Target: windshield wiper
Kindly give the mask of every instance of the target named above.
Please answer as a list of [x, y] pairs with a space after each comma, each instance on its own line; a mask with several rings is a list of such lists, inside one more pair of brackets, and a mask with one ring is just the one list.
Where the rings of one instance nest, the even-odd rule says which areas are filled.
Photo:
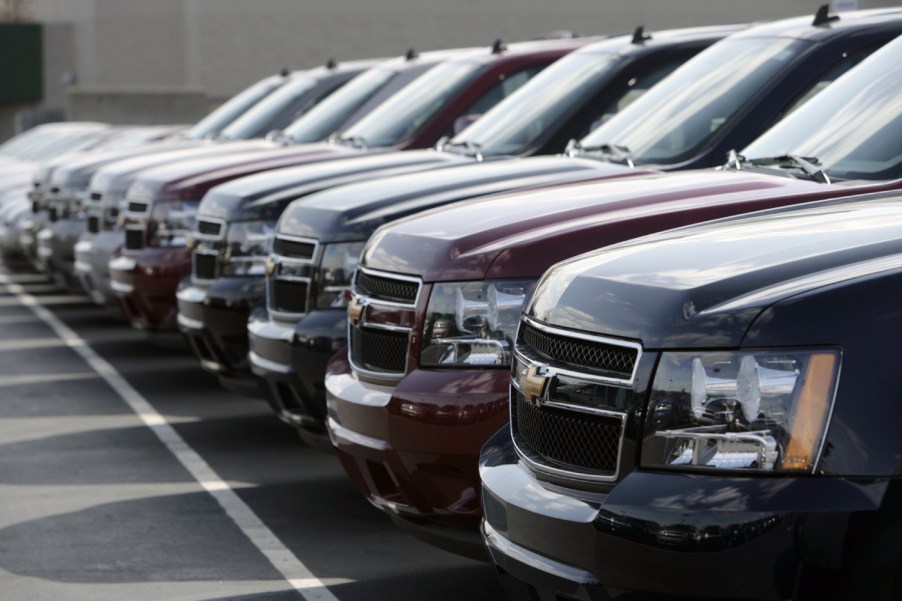
[[266, 135], [266, 140], [282, 146], [287, 146], [295, 144], [295, 140], [286, 134], [285, 130], [273, 130]]
[[740, 170], [746, 165], [754, 167], [775, 167], [779, 169], [799, 169], [813, 181], [826, 184], [832, 184], [831, 179], [820, 165], [820, 160], [815, 157], [807, 157], [791, 154], [768, 157], [749, 159], [731, 150], [728, 156], [728, 161], [722, 168]]
[[348, 136], [340, 134], [333, 134], [329, 139], [330, 143], [348, 146], [362, 150], [367, 150], [367, 142], [363, 137], [358, 135]]
[[564, 152], [565, 155], [571, 157], [600, 158], [608, 162], [613, 162], [627, 165], [631, 168], [635, 167], [632, 153], [627, 146], [606, 143], [597, 145], [585, 146], [576, 140], [571, 140], [568, 144]]
[[[482, 162], [483, 160], [483, 156], [481, 151], [482, 145], [476, 142], [468, 140], [463, 140], [459, 141], [445, 141], [436, 147], [441, 151], [450, 151], [474, 157], [477, 161]], [[463, 152], [449, 150], [451, 149], [462, 149]]]

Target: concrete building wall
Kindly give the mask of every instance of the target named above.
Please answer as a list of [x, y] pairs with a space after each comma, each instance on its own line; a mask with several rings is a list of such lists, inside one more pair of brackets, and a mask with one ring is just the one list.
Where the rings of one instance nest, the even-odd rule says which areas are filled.
[[[817, 2], [807, 0], [471, 0], [32, 0], [31, 11], [40, 21], [71, 23], [78, 83], [84, 85], [177, 85], [202, 86], [212, 97], [228, 96], [254, 80], [280, 69], [317, 65], [331, 57], [340, 59], [399, 54], [411, 46], [423, 49], [489, 43], [498, 37], [510, 40], [527, 38], [546, 31], [564, 29], [590, 34], [630, 30], [638, 25], [659, 28], [778, 18], [814, 12]], [[898, 0], [857, 0], [862, 8], [894, 5]]]
[[[517, 40], [554, 30], [570, 30], [587, 35], [631, 30], [640, 24], [650, 29], [771, 19], [814, 12], [817, 2], [804, 0], [480, 0], [30, 0], [31, 15], [48, 25], [49, 41], [46, 64], [47, 104], [57, 105], [65, 92], [61, 78], [68, 70], [75, 74], [78, 86], [164, 86], [187, 89], [189, 95], [202, 88], [212, 103], [231, 95], [252, 82], [286, 67], [295, 68], [319, 65], [329, 58], [343, 59], [398, 55], [410, 47], [421, 49], [490, 44], [494, 39]], [[866, 8], [894, 5], [899, 0], [833, 0]]]
[[[547, 31], [565, 29], [587, 35], [631, 30], [640, 24], [650, 29], [770, 19], [809, 13], [813, 15], [817, 2], [803, 0], [555, 0], [328, 0], [184, 0], [187, 26], [187, 48], [188, 82], [205, 87], [211, 95], [229, 95], [251, 80], [286, 66], [290, 68], [319, 64], [331, 57], [343, 59], [399, 54], [411, 46], [419, 49], [489, 44], [498, 37], [508, 40], [525, 39]], [[862, 7], [893, 5], [898, 0], [859, 0]]]

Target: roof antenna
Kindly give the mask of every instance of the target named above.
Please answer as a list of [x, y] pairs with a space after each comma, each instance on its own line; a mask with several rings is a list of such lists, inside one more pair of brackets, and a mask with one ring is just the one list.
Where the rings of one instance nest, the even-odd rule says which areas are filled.
[[405, 60], [410, 61], [418, 57], [418, 52], [412, 47], [407, 50], [407, 51], [405, 55]]
[[644, 42], [651, 39], [653, 37], [649, 34], [645, 34], [643, 26], [638, 26], [634, 32], [633, 37], [630, 43], [639, 45], [644, 44]]
[[288, 68], [287, 67], [283, 67], [279, 73], [280, 76], [285, 77], [289, 76], [290, 72]]
[[492, 46], [491, 53], [494, 54], [498, 54], [505, 50], [507, 46], [503, 42], [501, 38], [495, 40]]
[[812, 26], [822, 26], [834, 21], [838, 21], [840, 17], [836, 15], [829, 15], [830, 4], [824, 4], [817, 9]]
[[334, 58], [330, 58], [326, 63], [326, 68], [331, 70], [336, 68], [337, 64], [336, 60]]

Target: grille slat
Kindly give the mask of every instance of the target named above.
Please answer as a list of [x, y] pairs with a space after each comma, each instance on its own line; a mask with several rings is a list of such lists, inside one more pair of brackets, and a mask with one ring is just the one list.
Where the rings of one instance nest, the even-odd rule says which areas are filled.
[[143, 229], [126, 229], [125, 234], [125, 248], [128, 250], [142, 250], [144, 247], [144, 241], [145, 233]]
[[521, 325], [521, 337], [523, 342], [538, 354], [553, 362], [568, 364], [577, 367], [600, 371], [629, 380], [633, 373], [638, 354], [635, 349], [611, 345], [600, 342], [565, 337], [543, 331], [524, 321]]
[[273, 250], [275, 254], [303, 260], [312, 260], [315, 253], [316, 246], [315, 243], [299, 241], [276, 237], [273, 244]]
[[147, 210], [149, 205], [145, 202], [133, 201], [129, 201], [127, 208], [128, 212], [141, 213], [145, 213]]
[[291, 313], [305, 313], [307, 308], [308, 286], [307, 282], [272, 279], [270, 282], [270, 305], [273, 310]]
[[620, 442], [623, 426], [619, 418], [590, 414], [553, 407], [531, 405], [516, 388], [511, 390], [513, 399], [511, 428], [516, 442], [521, 451], [549, 466], [564, 470], [603, 476], [612, 476], [617, 472]]
[[219, 236], [221, 231], [222, 225], [221, 223], [197, 219], [197, 230], [200, 234], [212, 236]]
[[100, 201], [102, 198], [102, 193], [96, 192], [92, 192], [90, 195], [90, 200], [95, 201]]
[[405, 333], [381, 331], [358, 327], [351, 327], [351, 357], [355, 365], [371, 371], [389, 374], [404, 374], [406, 367], [406, 363], [409, 340], [409, 335]]
[[216, 278], [216, 271], [218, 255], [195, 253], [193, 255], [193, 274], [196, 279], [211, 280]]
[[355, 283], [358, 292], [372, 298], [397, 302], [410, 303], [415, 303], [419, 289], [418, 283], [371, 275], [358, 270]]

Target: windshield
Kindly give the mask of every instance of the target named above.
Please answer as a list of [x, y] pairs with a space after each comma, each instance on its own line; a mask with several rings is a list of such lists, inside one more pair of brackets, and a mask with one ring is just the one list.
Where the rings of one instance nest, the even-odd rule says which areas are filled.
[[202, 139], [217, 134], [230, 123], [281, 85], [281, 81], [270, 78], [253, 85], [234, 96], [200, 121], [185, 134], [188, 139]]
[[285, 112], [290, 110], [293, 115], [304, 106], [295, 106], [302, 99], [303, 95], [316, 85], [316, 80], [305, 76], [295, 76], [290, 81], [245, 112], [221, 132], [222, 138], [240, 140], [263, 136], [276, 127], [275, 123]]
[[342, 135], [340, 139], [358, 140], [368, 147], [384, 147], [398, 144], [410, 137], [430, 120], [440, 109], [475, 77], [481, 67], [478, 62], [456, 62], [442, 63], [434, 67], [405, 87], [376, 109], [351, 127]]
[[326, 138], [335, 131], [361, 106], [399, 73], [391, 69], [374, 68], [367, 71], [353, 79], [286, 128], [284, 134], [296, 143], [304, 143], [315, 142]]
[[820, 94], [746, 147], [742, 153], [746, 158], [753, 159], [794, 155], [812, 160], [831, 177], [845, 179], [890, 179], [902, 176], [902, 37], [883, 48], [842, 77]]
[[[543, 71], [512, 95], [497, 105], [461, 134], [445, 145], [452, 148], [456, 145], [478, 148], [483, 156], [523, 154], [557, 122], [569, 117], [570, 112], [588, 97], [596, 93], [596, 82], [606, 78], [612, 66], [618, 60], [616, 55], [594, 53], [590, 54], [580, 53], [562, 58]], [[616, 47], [623, 48], [622, 41]]]
[[808, 43], [792, 39], [774, 38], [725, 39], [700, 53], [626, 109], [579, 142], [583, 148], [614, 147], [627, 150], [634, 163], [673, 164], [691, 158], [764, 87], [797, 56], [809, 47]]

